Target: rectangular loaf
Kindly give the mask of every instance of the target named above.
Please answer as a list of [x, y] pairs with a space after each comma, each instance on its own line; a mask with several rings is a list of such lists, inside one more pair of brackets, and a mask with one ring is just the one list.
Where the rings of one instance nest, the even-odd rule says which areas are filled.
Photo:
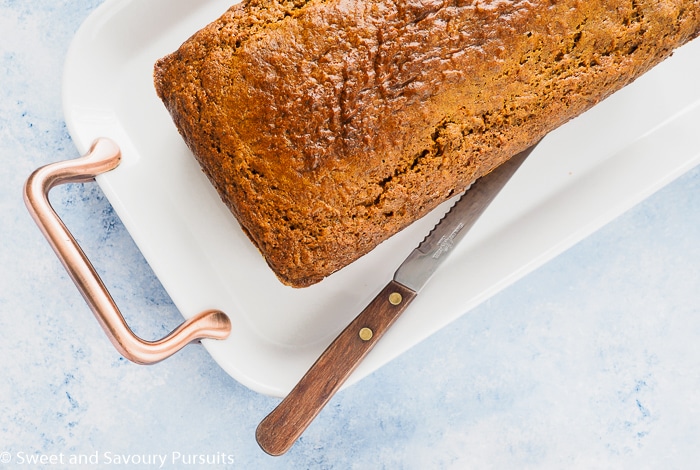
[[313, 284], [355, 260], [515, 154], [641, 75], [700, 32], [700, 0], [406, 0], [248, 0], [229, 9], [222, 17], [200, 31], [155, 66], [155, 87], [184, 139], [224, 201], [282, 282], [297, 287]]

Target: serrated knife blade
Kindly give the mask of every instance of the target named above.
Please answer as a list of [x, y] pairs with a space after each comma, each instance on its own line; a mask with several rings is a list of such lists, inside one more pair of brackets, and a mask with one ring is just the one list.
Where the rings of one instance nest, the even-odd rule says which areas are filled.
[[511, 158], [490, 173], [474, 182], [438, 223], [419, 245], [410, 254], [399, 267], [394, 275], [394, 280], [416, 292], [420, 291], [452, 251], [453, 247], [461, 241], [501, 190], [533, 150], [533, 146]]
[[452, 251], [454, 246], [462, 239], [533, 150], [533, 146], [511, 158], [490, 173], [474, 182], [418, 246], [411, 253], [396, 271], [393, 278], [369, 304], [336, 338], [316, 361], [297, 384], [275, 409], [261, 421], [256, 431], [256, 439], [261, 448], [270, 455], [281, 455], [291, 448], [295, 442], [382, 336], [412, 301]]

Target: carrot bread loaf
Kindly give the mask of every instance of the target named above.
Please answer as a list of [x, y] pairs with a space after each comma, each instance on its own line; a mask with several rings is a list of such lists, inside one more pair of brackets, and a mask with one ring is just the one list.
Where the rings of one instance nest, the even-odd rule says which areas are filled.
[[156, 62], [155, 87], [193, 154], [225, 202], [282, 282], [297, 287], [313, 284], [356, 259], [510, 157], [628, 83], [671, 54], [672, 50], [700, 33], [700, 0], [245, 0], [185, 42], [176, 52]]

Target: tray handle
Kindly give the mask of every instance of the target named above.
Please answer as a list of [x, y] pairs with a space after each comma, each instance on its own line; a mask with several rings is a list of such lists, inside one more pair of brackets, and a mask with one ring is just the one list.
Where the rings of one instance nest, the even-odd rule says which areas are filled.
[[117, 168], [121, 159], [121, 151], [114, 141], [102, 137], [95, 141], [87, 154], [79, 158], [52, 163], [35, 170], [24, 185], [24, 201], [31, 215], [48, 241], [114, 346], [126, 358], [138, 364], [153, 364], [169, 357], [188, 344], [203, 338], [224, 339], [230, 334], [231, 322], [227, 315], [218, 310], [207, 310], [185, 321], [165, 337], [155, 341], [146, 341], [135, 335], [126, 323], [122, 314], [87, 257], [49, 202], [48, 193], [55, 186], [67, 183], [93, 181], [95, 176]]

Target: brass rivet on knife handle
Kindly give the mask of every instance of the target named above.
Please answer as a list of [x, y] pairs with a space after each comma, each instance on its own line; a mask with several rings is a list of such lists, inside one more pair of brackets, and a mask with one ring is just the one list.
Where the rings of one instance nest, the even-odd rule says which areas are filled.
[[229, 335], [231, 327], [230, 319], [222, 312], [217, 310], [207, 310], [187, 320], [165, 337], [156, 341], [145, 341], [135, 335], [127, 325], [120, 311], [95, 270], [75, 239], [53, 209], [48, 198], [49, 191], [55, 186], [66, 183], [93, 181], [94, 177], [118, 167], [121, 159], [121, 152], [117, 144], [105, 137], [95, 141], [88, 153], [80, 158], [50, 164], [35, 170], [24, 185], [24, 199], [28, 210], [60, 260], [116, 349], [126, 358], [139, 364], [151, 364], [165, 359], [193, 341], [205, 338], [224, 339]]
[[367, 341], [371, 340], [374, 335], [374, 334], [371, 328], [365, 327], [359, 330], [359, 336], [363, 341]]
[[[256, 431], [256, 439], [263, 450], [272, 455], [281, 455], [289, 449], [355, 369], [361, 361], [416, 296], [415, 292], [392, 280], [328, 347], [281, 403], [261, 422]], [[371, 341], [363, 339], [358, 332], [368, 328], [372, 334]], [[390, 299], [391, 294], [399, 294], [402, 300], [395, 306]]]
[[400, 293], [396, 292], [392, 292], [389, 296], [389, 302], [393, 305], [399, 305], [402, 301], [402, 296]]

